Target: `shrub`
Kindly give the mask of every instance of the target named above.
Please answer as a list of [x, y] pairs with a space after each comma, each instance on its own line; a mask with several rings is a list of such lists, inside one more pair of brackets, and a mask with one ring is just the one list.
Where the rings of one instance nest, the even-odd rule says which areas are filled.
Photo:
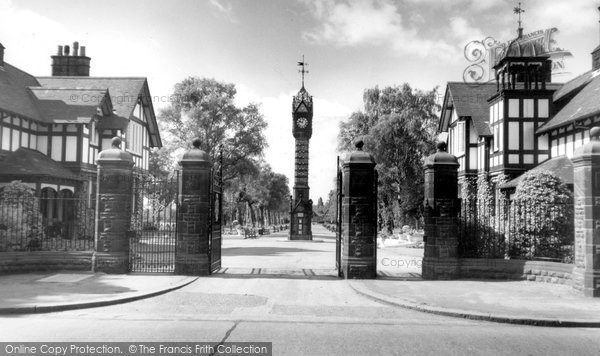
[[525, 173], [521, 181], [517, 186], [510, 212], [515, 222], [512, 228], [511, 235], [512, 240], [510, 256], [530, 258], [543, 257], [559, 259], [568, 263], [572, 258], [572, 247], [574, 234], [573, 227], [573, 195], [564, 183], [550, 171], [530, 171]]
[[19, 181], [13, 181], [0, 190], [0, 233], [0, 251], [15, 251], [34, 250], [39, 249], [41, 245], [42, 227], [42, 219], [39, 209], [39, 201], [31, 187]]

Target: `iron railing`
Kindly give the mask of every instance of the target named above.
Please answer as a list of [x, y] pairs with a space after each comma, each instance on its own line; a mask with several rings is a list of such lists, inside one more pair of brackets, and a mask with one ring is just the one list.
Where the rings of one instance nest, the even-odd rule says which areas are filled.
[[133, 212], [131, 221], [130, 242], [130, 267], [132, 272], [174, 272], [177, 224], [177, 207], [178, 175], [159, 179], [149, 176], [135, 177], [133, 187]]
[[541, 204], [529, 201], [517, 201], [501, 200], [497, 201], [463, 200], [461, 206], [459, 221], [459, 256], [466, 258], [492, 258], [544, 260], [568, 263], [573, 263], [574, 225], [574, 204]]
[[94, 224], [95, 210], [90, 201], [86, 199], [71, 197], [47, 197], [24, 194], [20, 195], [8, 195], [2, 194], [0, 198], [0, 252], [47, 251], [91, 251], [94, 247]]

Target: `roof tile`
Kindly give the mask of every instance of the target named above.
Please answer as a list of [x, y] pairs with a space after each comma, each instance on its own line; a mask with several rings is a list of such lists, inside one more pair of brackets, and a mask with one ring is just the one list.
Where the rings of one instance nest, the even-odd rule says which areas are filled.
[[38, 151], [22, 147], [15, 151], [8, 153], [0, 163], [0, 176], [21, 176], [45, 177], [43, 176], [73, 180], [81, 180], [75, 174], [54, 160]]

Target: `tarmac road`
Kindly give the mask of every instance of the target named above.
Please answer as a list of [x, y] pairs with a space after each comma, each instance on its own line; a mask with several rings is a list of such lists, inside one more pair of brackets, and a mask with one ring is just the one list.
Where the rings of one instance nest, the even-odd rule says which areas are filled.
[[545, 328], [472, 321], [417, 312], [386, 305], [358, 295], [342, 280], [299, 278], [245, 278], [226, 276], [202, 278], [186, 287], [158, 297], [113, 306], [54, 313], [0, 317], [0, 341], [20, 342], [29, 341], [106, 341], [159, 342], [177, 341], [196, 342], [253, 342], [264, 341], [273, 343], [274, 355], [358, 355], [451, 354], [562, 355], [566, 354], [597, 355], [600, 351], [600, 331], [596, 329], [572, 328]]
[[[183, 288], [156, 297], [119, 305], [54, 313], [4, 316], [0, 317], [0, 341], [18, 342], [33, 341], [58, 341], [105, 342], [128, 341], [137, 343], [182, 341], [191, 342], [273, 342], [273, 355], [440, 355], [486, 355], [491, 354], [514, 355], [600, 355], [600, 329], [534, 327], [467, 320], [417, 312], [378, 302], [355, 292], [347, 281], [327, 276], [238, 274], [226, 273], [203, 277]], [[224, 243], [224, 268], [261, 268], [283, 270], [287, 268], [326, 269], [335, 266], [330, 242], [285, 242], [273, 237]], [[379, 256], [399, 259], [403, 257], [399, 250], [388, 249]]]

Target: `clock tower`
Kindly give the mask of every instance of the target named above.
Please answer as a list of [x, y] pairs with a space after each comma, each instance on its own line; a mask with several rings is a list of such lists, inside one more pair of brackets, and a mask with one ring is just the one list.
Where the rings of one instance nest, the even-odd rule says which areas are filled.
[[312, 240], [312, 233], [311, 229], [312, 217], [312, 201], [309, 197], [308, 175], [309, 167], [309, 141], [312, 135], [313, 102], [312, 98], [304, 87], [304, 75], [308, 72], [304, 69], [307, 64], [303, 61], [297, 64], [303, 68], [299, 71], [302, 73], [302, 87], [294, 98], [292, 103], [293, 133], [295, 140], [295, 176], [291, 206], [290, 217], [290, 240]]

